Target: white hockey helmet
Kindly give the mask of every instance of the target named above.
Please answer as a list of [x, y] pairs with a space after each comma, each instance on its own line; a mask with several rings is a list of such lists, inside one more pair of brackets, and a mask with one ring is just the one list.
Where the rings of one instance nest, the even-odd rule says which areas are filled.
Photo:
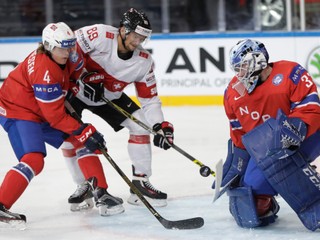
[[65, 48], [71, 48], [75, 46], [76, 44], [76, 39], [74, 33], [70, 28], [68, 25], [63, 22], [60, 22], [56, 23], [51, 23], [46, 26], [43, 30], [42, 35], [42, 42], [46, 50], [50, 51], [51, 52], [52, 51], [54, 47]]
[[239, 81], [243, 83], [248, 92], [251, 93], [257, 85], [261, 71], [267, 67], [269, 56], [264, 44], [258, 41], [249, 39], [245, 39], [240, 41], [231, 49], [229, 57], [230, 57], [230, 61], [231, 69], [235, 72], [237, 77]]

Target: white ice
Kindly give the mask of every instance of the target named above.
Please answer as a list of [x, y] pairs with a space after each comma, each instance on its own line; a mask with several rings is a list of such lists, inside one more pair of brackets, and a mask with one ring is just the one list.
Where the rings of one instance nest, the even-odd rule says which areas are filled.
[[[119, 240], [137, 239], [142, 240], [167, 240], [171, 239], [180, 240], [218, 239], [223, 240], [247, 239], [269, 240], [282, 239], [291, 240], [298, 239], [319, 239], [319, 232], [311, 232], [303, 226], [296, 215], [282, 199], [278, 198], [281, 207], [278, 219], [276, 223], [268, 227], [256, 229], [243, 229], [237, 226], [228, 210], [228, 199], [225, 195], [212, 204], [213, 191], [210, 187], [215, 177], [211, 176], [204, 178], [199, 175], [199, 167], [177, 151], [171, 149], [166, 151], [153, 147], [153, 174], [150, 181], [158, 188], [168, 193], [168, 207], [155, 209], [167, 220], [178, 220], [195, 217], [204, 217], [205, 224], [202, 228], [194, 230], [167, 230], [158, 221], [145, 207], [137, 207], [124, 203], [125, 212], [119, 215], [107, 217], [101, 217], [96, 208], [88, 212], [72, 213], [69, 209], [67, 198], [76, 188], [68, 172], [60, 151], [48, 146], [48, 154], [43, 172], [38, 176], [34, 178], [22, 196], [11, 209], [12, 212], [22, 213], [27, 216], [27, 229], [19, 230], [0, 225], [0, 239], [61, 240], [96, 240], [100, 239]], [[212, 168], [219, 159], [224, 159], [227, 152], [227, 142], [229, 134], [228, 123], [222, 107], [165, 107], [164, 112], [167, 120], [171, 121], [175, 127], [175, 144], [194, 157]], [[116, 133], [103, 121], [89, 112], [84, 112], [84, 121], [93, 123], [105, 136], [110, 155], [127, 175], [131, 178], [131, 165], [127, 152], [127, 145], [128, 133], [126, 129]], [[126, 200], [129, 195], [129, 187], [102, 155], [101, 160], [103, 164], [109, 185], [109, 191], [114, 195], [121, 197]], [[1, 148], [0, 178], [1, 182], [8, 169], [17, 163], [5, 131], [1, 128], [0, 132]]]

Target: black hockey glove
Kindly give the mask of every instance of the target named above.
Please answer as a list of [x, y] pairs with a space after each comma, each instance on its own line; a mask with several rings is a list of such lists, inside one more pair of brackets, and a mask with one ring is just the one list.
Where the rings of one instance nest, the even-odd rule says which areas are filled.
[[166, 121], [161, 122], [163, 123], [158, 123], [153, 126], [153, 130], [157, 132], [157, 133], [154, 137], [153, 141], [155, 146], [162, 148], [165, 150], [169, 149], [173, 143], [174, 137], [174, 129], [172, 124]]
[[81, 76], [80, 80], [79, 81], [80, 93], [83, 93], [83, 95], [92, 101], [97, 102], [99, 102], [104, 92], [104, 85], [103, 83], [104, 79], [104, 75], [99, 73], [93, 72], [88, 72]]
[[102, 134], [95, 129], [95, 127], [90, 124], [82, 124], [79, 129], [73, 132], [74, 137], [88, 149], [92, 152], [99, 154], [101, 153], [99, 149], [101, 148], [105, 148], [105, 141]]

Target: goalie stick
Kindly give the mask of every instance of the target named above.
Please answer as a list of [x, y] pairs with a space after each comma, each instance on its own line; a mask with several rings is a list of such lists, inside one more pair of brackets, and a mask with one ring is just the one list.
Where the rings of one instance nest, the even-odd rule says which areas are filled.
[[214, 198], [213, 202], [214, 202], [221, 196], [220, 193], [220, 188], [222, 180], [223, 174], [223, 163], [221, 159], [220, 160], [216, 165], [215, 168], [216, 172], [215, 170], [216, 175], [215, 180], [215, 185]]
[[213, 202], [214, 202], [218, 199], [229, 189], [236, 179], [238, 179], [239, 175], [234, 176], [234, 177], [221, 188], [221, 186], [223, 175], [223, 162], [221, 158], [220, 161], [216, 164], [215, 169], [216, 176], [215, 179], [215, 185]]
[[[121, 169], [114, 161], [109, 154], [108, 154], [105, 146], [100, 146], [99, 150], [101, 151], [104, 156], [127, 184], [128, 184], [130, 188], [138, 197], [141, 201], [158, 221], [167, 229], [196, 229], [202, 227], [204, 224], [204, 219], [200, 217], [193, 218], [180, 220], [176, 221], [171, 221], [164, 218], [158, 213], [146, 199], [139, 190], [129, 179]], [[72, 116], [76, 119], [81, 123], [83, 123], [80, 117], [79, 116], [68, 101], [65, 101], [65, 106]]]
[[[139, 120], [129, 113], [122, 108], [117, 105], [102, 95], [101, 97], [104, 102], [105, 102], [111, 107], [117, 111], [122, 114], [126, 117], [130, 119], [153, 135], [157, 135], [157, 132], [155, 131], [144, 123]], [[173, 149], [174, 149], [183, 155], [196, 164], [200, 167], [200, 174], [205, 177], [211, 174], [211, 175], [216, 176], [215, 172], [211, 170], [208, 166], [204, 165], [203, 163], [192, 156], [174, 144], [170, 144]], [[206, 170], [207, 175], [203, 175], [201, 170], [203, 170], [201, 169]]]

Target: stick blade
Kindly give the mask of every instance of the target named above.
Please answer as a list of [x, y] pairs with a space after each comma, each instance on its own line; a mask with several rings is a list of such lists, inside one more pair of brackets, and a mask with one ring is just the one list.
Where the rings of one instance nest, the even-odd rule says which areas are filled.
[[174, 229], [178, 230], [187, 229], [196, 229], [202, 227], [204, 224], [204, 219], [200, 217], [195, 217], [197, 218], [193, 218], [182, 220], [174, 221], [170, 221], [163, 218], [158, 220], [160, 221], [160, 223], [167, 229]]
[[216, 165], [215, 168], [216, 177], [215, 178], [215, 186], [214, 197], [213, 202], [214, 202], [221, 196], [220, 191], [223, 175], [223, 162], [221, 158]]

